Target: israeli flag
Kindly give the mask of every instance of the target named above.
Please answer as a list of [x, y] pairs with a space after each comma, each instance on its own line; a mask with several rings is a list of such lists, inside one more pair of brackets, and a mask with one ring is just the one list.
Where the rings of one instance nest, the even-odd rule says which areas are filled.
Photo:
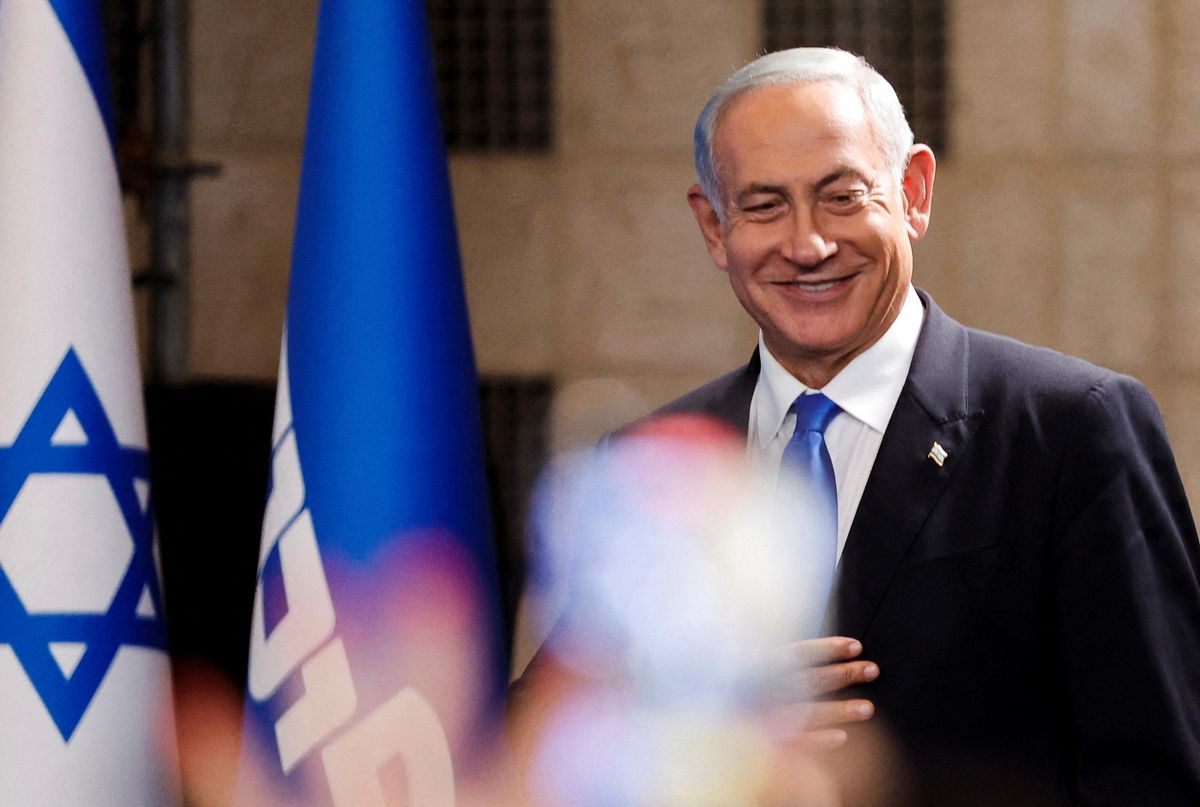
[[0, 803], [16, 805], [171, 805], [179, 801], [161, 583], [156, 556], [141, 389], [136, 356], [130, 277], [111, 133], [99, 0], [0, 0], [0, 709]]
[[271, 488], [265, 517], [253, 618], [240, 804], [258, 804], [289, 798], [295, 803], [366, 807], [395, 803], [421, 807], [453, 806], [471, 768], [467, 761], [494, 710], [504, 679], [477, 387], [423, 3], [418, 0], [324, 0], [319, 17], [289, 299], [276, 406]]

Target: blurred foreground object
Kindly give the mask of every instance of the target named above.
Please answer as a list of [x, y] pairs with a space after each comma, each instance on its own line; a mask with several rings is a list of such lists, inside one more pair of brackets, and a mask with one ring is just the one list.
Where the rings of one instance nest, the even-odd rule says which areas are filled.
[[[657, 419], [560, 463], [547, 475], [537, 504], [535, 530], [542, 562], [533, 572], [534, 585], [548, 585], [552, 576], [566, 575], [570, 601], [518, 692], [512, 733], [531, 802], [547, 805], [650, 805], [841, 804], [843, 763], [885, 765], [876, 743], [863, 741], [834, 761], [802, 741], [807, 709], [805, 698], [778, 674], [780, 653], [818, 635], [826, 607], [825, 561], [810, 547], [808, 500], [776, 491], [794, 489], [752, 465], [736, 433], [702, 416], [686, 415]], [[858, 803], [884, 803], [872, 792], [855, 795]]]
[[162, 590], [156, 558], [146, 435], [136, 354], [129, 267], [114, 154], [100, 3], [59, 0], [6, 0], [0, 3], [0, 718], [0, 803], [27, 807], [73, 805], [172, 805], [179, 800]]
[[565, 572], [571, 598], [564, 618], [552, 639], [557, 657], [587, 674], [607, 668], [635, 680], [642, 696], [653, 702], [705, 702], [724, 709], [756, 696], [757, 671], [768, 652], [788, 642], [817, 635], [826, 604], [819, 585], [813, 585], [804, 500], [775, 494], [774, 479], [755, 470], [732, 434], [721, 424], [694, 415], [663, 419], [566, 463], [541, 492], [535, 533], [552, 554], [561, 546], [572, 546], [572, 558], [556, 560], [557, 569], [537, 570], [539, 577]]
[[472, 772], [497, 708], [505, 674], [475, 375], [423, 5], [389, 0], [325, 0], [318, 23], [307, 136], [276, 408], [271, 490], [267, 505], [252, 628], [246, 719], [247, 763], [238, 791], [239, 804], [286, 803], [370, 807], [397, 799], [414, 807], [447, 807], [456, 803], [456, 782]]

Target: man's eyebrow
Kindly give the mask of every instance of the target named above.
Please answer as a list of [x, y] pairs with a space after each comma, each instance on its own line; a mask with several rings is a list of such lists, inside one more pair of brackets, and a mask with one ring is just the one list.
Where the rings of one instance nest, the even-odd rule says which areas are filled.
[[[856, 180], [865, 184], [869, 185], [870, 181], [862, 172], [855, 168], [848, 166], [840, 166], [823, 177], [813, 185], [813, 192], [818, 193], [835, 183], [846, 180]], [[787, 194], [787, 187], [780, 185], [756, 182], [750, 184], [736, 195], [733, 201], [738, 203], [747, 197], [758, 194]]]
[[758, 194], [786, 194], [786, 189], [782, 186], [756, 182], [750, 184], [738, 193], [734, 201], [740, 200], [746, 197]]
[[869, 179], [858, 170], [849, 166], [839, 167], [839, 168], [828, 174], [817, 182], [813, 187], [814, 192], [819, 193], [830, 185], [847, 179], [856, 180], [865, 184], [870, 185]]

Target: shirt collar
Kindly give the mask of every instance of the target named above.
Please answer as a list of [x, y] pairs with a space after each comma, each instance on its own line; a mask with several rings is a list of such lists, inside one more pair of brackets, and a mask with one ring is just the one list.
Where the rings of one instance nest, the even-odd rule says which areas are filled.
[[[924, 317], [924, 308], [911, 283], [901, 309], [896, 319], [880, 339], [846, 365], [821, 391], [842, 410], [881, 434], [885, 430], [907, 377]], [[778, 433], [795, 398], [809, 391], [808, 387], [789, 373], [768, 350], [760, 330], [759, 349], [761, 364], [759, 387], [763, 397], [757, 409], [757, 435], [768, 440]]]

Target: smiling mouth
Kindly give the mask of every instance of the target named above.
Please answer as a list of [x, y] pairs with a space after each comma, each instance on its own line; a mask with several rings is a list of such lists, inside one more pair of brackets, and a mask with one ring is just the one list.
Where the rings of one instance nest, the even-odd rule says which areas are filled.
[[817, 292], [828, 290], [834, 286], [837, 281], [830, 281], [819, 283], [808, 283], [796, 281], [791, 284], [803, 290]]
[[806, 281], [796, 280], [774, 281], [774, 285], [784, 286], [794, 288], [802, 291], [816, 293], [827, 291], [852, 279], [856, 274], [851, 274], [846, 276], [820, 281]]

